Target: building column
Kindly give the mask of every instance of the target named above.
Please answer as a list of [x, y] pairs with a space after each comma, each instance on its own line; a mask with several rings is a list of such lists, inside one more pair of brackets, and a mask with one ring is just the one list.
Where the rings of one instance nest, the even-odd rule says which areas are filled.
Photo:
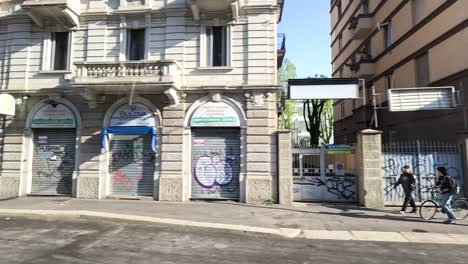
[[291, 132], [287, 130], [278, 131], [278, 179], [279, 190], [278, 199], [279, 204], [291, 204], [293, 201], [293, 192], [292, 159], [292, 155]]
[[461, 148], [462, 162], [463, 170], [462, 175], [464, 175], [463, 180], [464, 182], [459, 184], [463, 184], [464, 197], [468, 197], [468, 188], [465, 186], [468, 186], [468, 136], [468, 131], [465, 131], [458, 133], [460, 135], [459, 140]]
[[362, 131], [358, 135], [356, 158], [356, 165], [358, 173], [358, 183], [359, 203], [366, 208], [384, 208], [384, 181], [382, 175], [382, 160], [381, 131], [367, 129]]
[[266, 99], [265, 93], [260, 92], [253, 92], [247, 101], [246, 106], [247, 123], [246, 134], [246, 170], [245, 187], [246, 203], [262, 203], [266, 201], [277, 201], [276, 175], [277, 165], [277, 152], [276, 115], [275, 108], [271, 107], [275, 102], [270, 102], [271, 97]]
[[162, 144], [161, 151], [161, 169], [159, 185], [159, 201], [182, 201], [185, 199], [184, 190], [184, 161], [184, 129], [185, 107], [183, 102], [176, 106], [167, 106], [163, 108], [162, 129], [162, 135], [161, 140]]

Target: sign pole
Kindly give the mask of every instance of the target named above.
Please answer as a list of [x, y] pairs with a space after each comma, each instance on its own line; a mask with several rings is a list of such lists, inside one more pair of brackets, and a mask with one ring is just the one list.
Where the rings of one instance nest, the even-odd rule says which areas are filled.
[[373, 96], [372, 100], [373, 108], [373, 120], [375, 124], [375, 128], [378, 128], [378, 116], [376, 99], [375, 86], [372, 86], [372, 92]]
[[2, 171], [3, 167], [4, 145], [5, 134], [6, 122], [6, 115], [0, 114], [0, 171]]

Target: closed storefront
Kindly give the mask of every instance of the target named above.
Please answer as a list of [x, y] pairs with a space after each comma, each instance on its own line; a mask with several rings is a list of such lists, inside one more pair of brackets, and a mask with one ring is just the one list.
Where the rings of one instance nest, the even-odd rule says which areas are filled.
[[155, 163], [156, 157], [156, 120], [150, 108], [141, 103], [135, 103], [131, 105], [125, 104], [117, 108], [113, 113], [110, 119], [108, 127], [104, 129], [103, 133], [104, 137], [103, 140], [104, 148], [109, 152], [109, 166], [108, 195], [113, 196], [153, 196], [155, 193], [156, 167]]
[[210, 102], [204, 104], [196, 110], [191, 119], [191, 130], [192, 134], [191, 147], [191, 167], [192, 171], [191, 190], [191, 197], [197, 199], [231, 199], [238, 200], [240, 197], [240, 168], [241, 156], [239, 119], [237, 114], [233, 108], [227, 104], [222, 102]]
[[52, 102], [44, 105], [35, 113], [32, 121], [33, 135], [33, 151], [32, 176], [30, 194], [37, 195], [71, 195], [73, 191], [73, 178], [75, 167], [76, 141], [76, 121], [73, 112], [65, 105]]
[[224, 128], [215, 129], [211, 128], [192, 128], [192, 169], [193, 173], [192, 182], [192, 198], [234, 199], [239, 199], [240, 152], [240, 129]]
[[115, 134], [111, 136], [110, 145], [110, 165], [109, 169], [111, 174], [110, 181], [110, 195], [137, 196], [153, 196], [154, 181], [153, 181], [155, 169], [155, 154], [151, 147], [151, 135], [121, 135]]

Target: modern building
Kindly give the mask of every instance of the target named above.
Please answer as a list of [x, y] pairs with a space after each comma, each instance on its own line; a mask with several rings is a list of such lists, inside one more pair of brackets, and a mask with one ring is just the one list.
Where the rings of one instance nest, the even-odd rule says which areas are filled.
[[331, 0], [331, 38], [333, 77], [357, 78], [366, 80], [366, 88], [361, 87], [361, 96], [367, 100], [337, 100], [334, 105], [335, 119], [335, 143], [355, 143], [357, 131], [376, 126], [371, 122], [373, 114], [372, 101], [372, 86], [377, 94], [383, 94], [377, 98], [376, 103], [383, 108], [388, 107], [387, 92], [389, 88], [405, 88], [454, 86], [459, 97], [459, 103], [465, 104], [454, 109], [430, 111], [390, 113], [387, 109], [378, 109], [378, 129], [383, 131], [383, 142], [415, 140], [438, 140], [448, 142], [455, 142], [459, 132], [468, 131], [468, 53], [466, 49], [468, 45], [468, 1], [457, 0]]
[[67, 195], [80, 198], [141, 197], [146, 196], [165, 201], [185, 201], [191, 199], [229, 199], [255, 203], [277, 198], [278, 194], [277, 165], [277, 68], [284, 56], [285, 46], [277, 41], [277, 24], [281, 18], [284, 0], [40, 0], [1, 0], [0, 8], [0, 93], [8, 93], [16, 98], [16, 115], [1, 117], [0, 144], [0, 197], [34, 195]]

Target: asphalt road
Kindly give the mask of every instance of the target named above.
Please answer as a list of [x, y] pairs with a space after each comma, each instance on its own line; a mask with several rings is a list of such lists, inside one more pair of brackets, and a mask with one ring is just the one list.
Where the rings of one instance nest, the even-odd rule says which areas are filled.
[[50, 264], [61, 263], [104, 263], [108, 264], [149, 263], [165, 264], [174, 263], [282, 263], [400, 263], [467, 263], [468, 251], [466, 246], [398, 243], [381, 243], [346, 241], [319, 241], [300, 239], [288, 239], [275, 236], [260, 235], [208, 229], [106, 221], [62, 219], [50, 219], [4, 218], [0, 218], [0, 263], [14, 264], [19, 263]]

